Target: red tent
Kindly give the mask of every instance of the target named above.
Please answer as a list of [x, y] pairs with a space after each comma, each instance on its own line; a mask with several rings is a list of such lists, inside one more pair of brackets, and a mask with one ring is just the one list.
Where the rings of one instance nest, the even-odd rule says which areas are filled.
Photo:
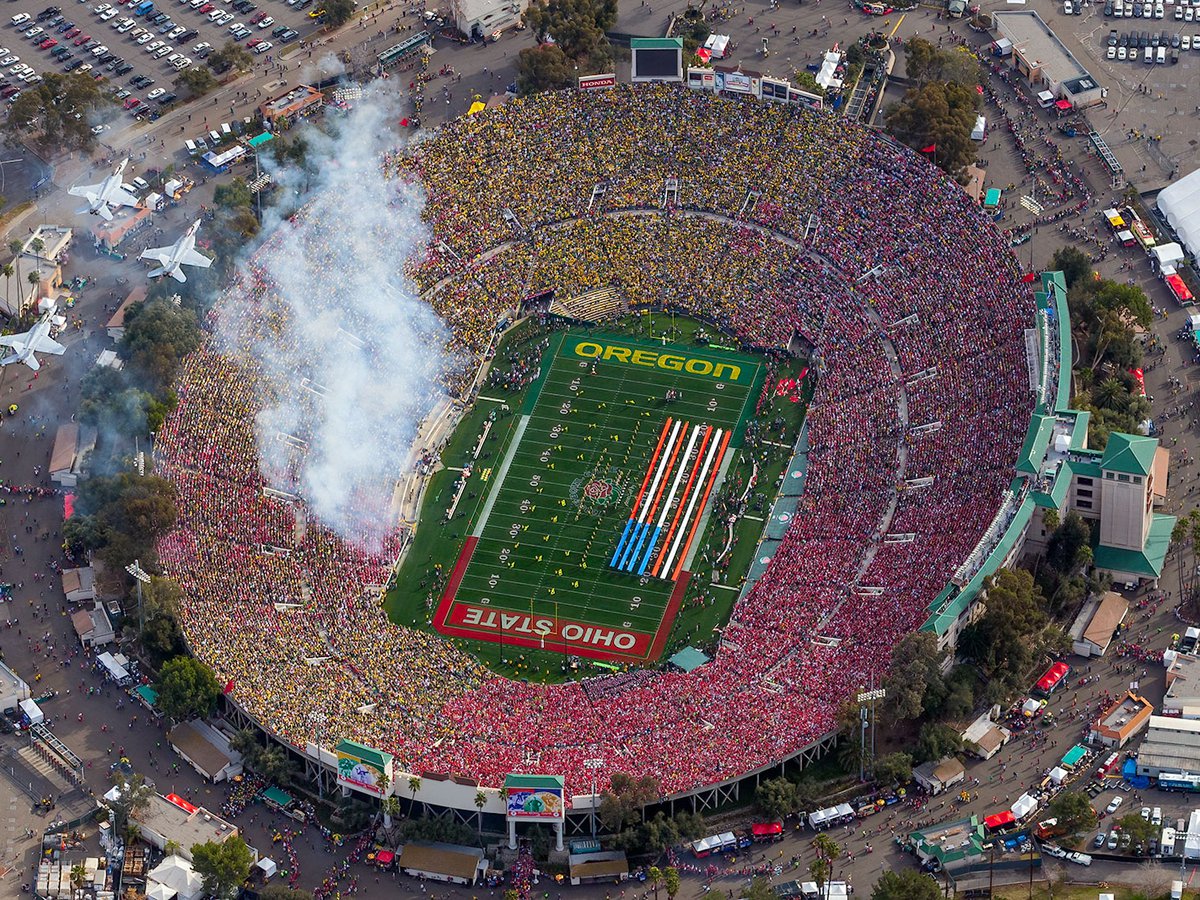
[[990, 830], [995, 830], [1000, 829], [1015, 823], [1015, 817], [1009, 809], [1005, 811], [986, 817], [984, 821], [985, 826]]
[[777, 821], [766, 823], [757, 823], [753, 824], [751, 829], [753, 837], [763, 837], [767, 836], [778, 835], [782, 833], [782, 822]]
[[395, 859], [395, 855], [392, 851], [386, 850], [381, 850], [376, 856], [375, 860], [378, 865], [387, 866], [391, 864]]
[[1071, 102], [1065, 99], [1059, 99], [1055, 104], [1057, 109], [1064, 112], [1070, 110], [1072, 106]]
[[1189, 302], [1194, 299], [1192, 294], [1183, 280], [1178, 274], [1167, 275], [1165, 281], [1172, 292], [1180, 302]]
[[197, 807], [191, 804], [176, 794], [172, 793], [165, 796], [168, 801], [190, 814], [196, 811]]

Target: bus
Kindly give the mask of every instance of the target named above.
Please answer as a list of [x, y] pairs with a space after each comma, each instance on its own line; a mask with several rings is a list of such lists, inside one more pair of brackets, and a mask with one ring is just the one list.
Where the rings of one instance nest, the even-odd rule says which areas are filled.
[[426, 31], [421, 31], [377, 55], [378, 64], [385, 70], [397, 64], [418, 51], [423, 47], [431, 43], [432, 35]]
[[1063, 662], [1056, 662], [1039, 678], [1032, 693], [1037, 696], [1048, 698], [1057, 688], [1065, 682], [1071, 670], [1069, 665]]
[[1200, 776], [1186, 773], [1164, 773], [1159, 774], [1158, 783], [1159, 789], [1167, 791], [1180, 791], [1194, 793], [1200, 792]]

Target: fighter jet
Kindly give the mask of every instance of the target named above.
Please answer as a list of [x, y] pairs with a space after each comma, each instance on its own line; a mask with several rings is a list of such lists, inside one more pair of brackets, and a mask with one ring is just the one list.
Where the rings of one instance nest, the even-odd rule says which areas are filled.
[[112, 207], [127, 206], [138, 206], [138, 199], [122, 188], [122, 175], [129, 161], [127, 157], [119, 164], [111, 175], [98, 184], [70, 187], [68, 193], [73, 196], [85, 197], [88, 202], [87, 206], [77, 210], [77, 214], [89, 213], [99, 215], [106, 220], [112, 220]]
[[0, 360], [0, 366], [6, 366], [13, 363], [22, 362], [34, 371], [40, 370], [40, 364], [34, 353], [48, 353], [58, 355], [64, 354], [65, 347], [48, 336], [52, 323], [53, 310], [45, 314], [30, 331], [20, 334], [0, 336], [0, 345], [11, 347], [14, 353]]
[[202, 221], [196, 220], [175, 244], [167, 247], [154, 248], [143, 251], [140, 258], [159, 262], [161, 267], [151, 270], [148, 274], [151, 279], [163, 275], [169, 275], [179, 282], [186, 282], [186, 277], [181, 267], [185, 265], [208, 268], [213, 261], [195, 250], [195, 236]]

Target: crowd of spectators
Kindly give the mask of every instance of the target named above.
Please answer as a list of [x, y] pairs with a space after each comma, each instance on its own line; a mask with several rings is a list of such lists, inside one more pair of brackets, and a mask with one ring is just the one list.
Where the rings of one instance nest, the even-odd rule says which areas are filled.
[[189, 359], [179, 385], [180, 404], [155, 445], [159, 467], [179, 485], [180, 525], [159, 548], [165, 567], [184, 585], [183, 625], [193, 651], [233, 686], [231, 696], [269, 730], [297, 746], [348, 737], [395, 754], [399, 770], [471, 776], [494, 787], [511, 771], [562, 773], [575, 793], [592, 779], [583, 761], [600, 756], [608, 771], [655, 775], [667, 794], [703, 786], [787, 757], [834, 729], [838, 706], [854, 686], [880, 680], [897, 639], [923, 623], [931, 603], [982, 538], [1010, 481], [1032, 407], [1022, 332], [1033, 323], [1033, 298], [1005, 241], [962, 190], [916, 154], [832, 115], [780, 105], [720, 99], [674, 86], [620, 87], [603, 93], [547, 93], [452, 122], [428, 139], [383, 161], [391, 174], [423, 183], [432, 241], [406, 269], [447, 324], [457, 357], [478, 360], [492, 344], [497, 322], [518, 313], [524, 300], [548, 289], [572, 298], [598, 288], [615, 289], [630, 304], [695, 313], [748, 346], [785, 350], [798, 335], [812, 344], [817, 384], [808, 419], [809, 451], [805, 494], [767, 571], [737, 603], [714, 660], [689, 674], [667, 671], [548, 685], [511, 681], [490, 673], [465, 651], [435, 635], [390, 624], [376, 596], [397, 553], [397, 531], [384, 522], [370, 553], [337, 538], [285, 495], [302, 458], [277, 460], [273, 493], [266, 492], [252, 431], [262, 391], [297, 390], [293, 384], [260, 384], [248, 346], [279, 329], [270, 287], [251, 278], [217, 308], [225, 334], [244, 334], [243, 348], [210, 344]]

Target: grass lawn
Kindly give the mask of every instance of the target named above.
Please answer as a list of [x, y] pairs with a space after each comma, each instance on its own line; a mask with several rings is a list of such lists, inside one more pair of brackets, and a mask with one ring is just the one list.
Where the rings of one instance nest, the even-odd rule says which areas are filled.
[[[705, 346], [699, 323], [659, 315], [653, 342], [637, 332], [649, 328], [649, 316], [633, 317], [614, 330], [548, 330], [528, 322], [509, 334], [500, 347], [487, 384], [452, 434], [427, 489], [414, 539], [384, 598], [394, 622], [445, 633], [500, 673], [542, 681], [648, 664], [685, 643], [712, 644], [713, 629], [726, 619], [738, 592], [710, 585], [715, 567], [727, 585], [741, 585], [811, 395], [811, 383], [776, 392], [776, 382], [797, 375], [803, 363]], [[769, 376], [768, 400], [754, 413]], [[657, 330], [671, 331], [670, 343]]]

